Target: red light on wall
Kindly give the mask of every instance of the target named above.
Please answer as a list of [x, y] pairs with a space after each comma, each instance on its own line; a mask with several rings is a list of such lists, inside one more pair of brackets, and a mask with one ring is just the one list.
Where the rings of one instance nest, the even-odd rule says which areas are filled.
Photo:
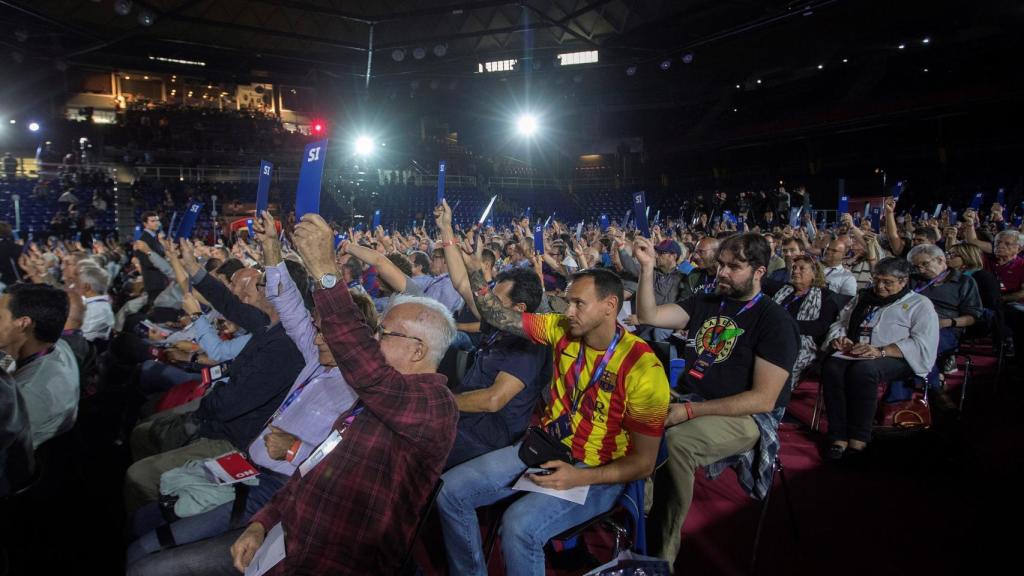
[[325, 131], [326, 127], [324, 121], [314, 120], [311, 125], [311, 130], [314, 135], [322, 135]]

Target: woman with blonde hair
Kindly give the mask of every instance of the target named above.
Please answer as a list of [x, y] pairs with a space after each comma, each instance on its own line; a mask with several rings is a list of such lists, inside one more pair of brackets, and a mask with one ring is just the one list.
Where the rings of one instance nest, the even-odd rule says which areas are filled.
[[962, 242], [949, 247], [945, 254], [948, 267], [974, 279], [977, 284], [983, 307], [990, 311], [997, 311], [1000, 307], [1000, 291], [998, 279], [989, 271], [984, 268], [983, 254], [980, 248], [973, 244]]
[[799, 381], [801, 373], [816, 360], [823, 338], [838, 315], [839, 307], [832, 292], [826, 287], [824, 269], [818, 261], [807, 255], [801, 254], [793, 257], [790, 272], [790, 282], [778, 290], [772, 298], [779, 304], [796, 320], [800, 330], [801, 344], [797, 360], [791, 372], [790, 386], [794, 388]]

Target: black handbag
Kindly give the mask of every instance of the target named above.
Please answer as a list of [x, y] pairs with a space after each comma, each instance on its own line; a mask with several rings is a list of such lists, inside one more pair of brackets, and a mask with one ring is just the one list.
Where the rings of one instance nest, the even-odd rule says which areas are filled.
[[559, 460], [570, 464], [574, 463], [570, 448], [556, 439], [539, 426], [530, 426], [526, 432], [518, 452], [518, 456], [527, 467], [533, 468], [538, 467], [547, 462], [555, 460]]

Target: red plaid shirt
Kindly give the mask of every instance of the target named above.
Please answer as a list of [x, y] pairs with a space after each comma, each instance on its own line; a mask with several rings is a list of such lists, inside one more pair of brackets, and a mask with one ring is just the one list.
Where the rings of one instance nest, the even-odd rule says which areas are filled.
[[[442, 374], [403, 375], [390, 367], [344, 285], [314, 293], [315, 304], [321, 315], [321, 329], [341, 371], [365, 407], [344, 434], [342, 442], [303, 478], [297, 473], [252, 519], [268, 529], [283, 521], [287, 556], [270, 574], [388, 574], [396, 572], [402, 562], [420, 514], [440, 474], [455, 438], [458, 409]], [[347, 413], [340, 415], [333, 426], [338, 430]]]

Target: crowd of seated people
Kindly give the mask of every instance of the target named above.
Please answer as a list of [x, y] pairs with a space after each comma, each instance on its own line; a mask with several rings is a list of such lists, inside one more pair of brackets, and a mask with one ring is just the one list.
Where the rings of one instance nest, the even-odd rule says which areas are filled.
[[[828, 426], [821, 454], [830, 461], [853, 458], [869, 449], [879, 403], [904, 402], [920, 389], [942, 395], [949, 359], [971, 330], [1001, 322], [1019, 339], [1024, 297], [1019, 231], [1003, 222], [998, 204], [984, 217], [971, 210], [945, 231], [931, 218], [901, 228], [889, 217], [879, 231], [847, 214], [831, 227], [699, 219], [696, 226], [670, 220], [653, 223], [648, 238], [633, 228], [567, 225], [555, 219], [537, 240], [529, 219], [460, 232], [447, 201], [433, 209], [432, 229], [350, 230], [343, 240], [318, 214], [307, 215], [279, 235], [277, 218], [267, 211], [230, 245], [166, 237], [156, 212], [141, 213], [139, 239], [129, 243], [25, 243], [0, 224], [0, 249], [18, 262], [0, 302], [0, 347], [6, 358], [0, 389], [0, 490], [15, 491], [32, 477], [34, 451], [75, 428], [81, 402], [95, 383], [83, 360], [91, 351], [131, 368], [119, 412], [118, 437], [132, 457], [122, 484], [129, 539], [124, 560], [129, 574], [226, 573], [244, 569], [281, 524], [287, 555], [271, 573], [384, 574], [400, 570], [434, 492], [449, 573], [486, 575], [488, 563], [478, 522], [480, 508], [500, 504], [500, 544], [507, 574], [543, 574], [548, 540], [611, 509], [628, 486], [651, 479], [648, 553], [673, 563], [680, 552], [682, 526], [692, 506], [698, 468], [712, 477], [733, 466], [746, 493], [763, 499], [771, 488], [781, 441], [778, 431], [794, 390], [807, 375], [820, 371]], [[553, 490], [587, 489], [582, 503], [513, 488], [517, 480]], [[654, 348], [665, 343], [685, 368], [670, 382], [669, 362]], [[229, 462], [245, 471], [229, 485], [212, 479], [210, 470], [226, 470]], [[449, 369], [451, 357], [466, 359], [465, 370]], [[665, 465], [655, 468], [663, 444]]]

